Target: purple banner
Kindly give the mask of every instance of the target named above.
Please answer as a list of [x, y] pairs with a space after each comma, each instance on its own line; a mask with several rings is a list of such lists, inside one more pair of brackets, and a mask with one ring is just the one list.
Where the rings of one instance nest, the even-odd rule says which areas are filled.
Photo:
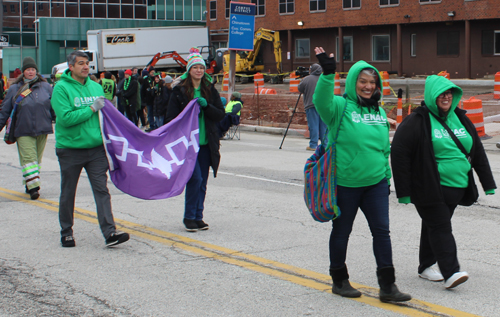
[[130, 195], [138, 198], [150, 200], [163, 199], [181, 194], [194, 169], [199, 149], [199, 125], [198, 121], [199, 107], [195, 100], [191, 101], [177, 117], [167, 124], [149, 133], [143, 132], [115, 108], [112, 103], [106, 100], [106, 104], [100, 111], [101, 130], [110, 168], [111, 179], [117, 188]]

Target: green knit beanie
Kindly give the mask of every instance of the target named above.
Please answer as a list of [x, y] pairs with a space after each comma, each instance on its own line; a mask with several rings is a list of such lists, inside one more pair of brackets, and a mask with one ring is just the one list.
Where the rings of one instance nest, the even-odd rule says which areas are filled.
[[22, 71], [23, 73], [26, 69], [31, 68], [35, 68], [37, 71], [38, 73], [38, 69], [35, 60], [31, 57], [27, 56], [29, 57], [24, 58], [23, 62]]

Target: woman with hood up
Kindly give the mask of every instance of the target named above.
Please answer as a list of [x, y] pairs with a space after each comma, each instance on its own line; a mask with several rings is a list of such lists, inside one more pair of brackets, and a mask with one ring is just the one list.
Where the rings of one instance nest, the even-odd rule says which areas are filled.
[[[422, 220], [421, 229], [418, 272], [420, 277], [432, 281], [443, 281], [446, 288], [456, 287], [468, 279], [468, 273], [461, 271], [457, 257], [457, 248], [452, 232], [451, 219], [455, 209], [464, 195], [469, 181], [469, 171], [474, 168], [487, 195], [494, 194], [496, 187], [485, 151], [473, 124], [465, 115], [466, 111], [457, 107], [462, 97], [462, 89], [444, 77], [433, 75], [426, 79], [423, 104], [402, 122], [394, 136], [391, 151], [391, 159], [397, 196], [400, 203], [413, 203]], [[471, 160], [467, 159], [441, 122], [448, 126], [469, 154]]]
[[26, 193], [30, 193], [30, 198], [34, 200], [39, 198], [40, 180], [40, 176], [39, 172], [45, 147], [47, 140], [47, 135], [53, 133], [52, 120], [56, 117], [52, 109], [50, 99], [52, 95], [52, 87], [38, 72], [37, 66], [33, 58], [27, 57], [23, 59], [22, 73], [16, 79], [9, 89], [3, 102], [3, 107], [0, 113], [0, 130], [2, 130], [14, 107], [16, 100], [18, 104], [16, 112], [17, 120], [15, 126], [11, 128], [16, 138], [20, 163], [21, 164]]
[[392, 250], [389, 227], [389, 201], [391, 172], [388, 160], [390, 151], [389, 134], [389, 125], [385, 112], [378, 104], [381, 94], [382, 81], [376, 68], [363, 61], [359, 61], [352, 66], [346, 78], [344, 97], [334, 96], [334, 82], [336, 63], [332, 53], [329, 58], [322, 47], [315, 47], [315, 52], [324, 73], [318, 79], [313, 99], [313, 103], [323, 122], [327, 125], [329, 132], [327, 146], [331, 146], [340, 125], [337, 141], [337, 203], [341, 212], [340, 217], [333, 221], [329, 245], [330, 255], [330, 272], [333, 282], [332, 292], [345, 297], [360, 297], [361, 293], [350, 285], [346, 262], [347, 245], [358, 208], [363, 212], [368, 222], [373, 238], [373, 249], [377, 267], [376, 273], [380, 287], [379, 297], [382, 302], [399, 301], [407, 301], [411, 299], [411, 295], [400, 292], [395, 284], [395, 272], [392, 259]]
[[203, 220], [204, 204], [210, 165], [216, 177], [220, 160], [218, 131], [216, 123], [223, 119], [225, 114], [219, 93], [215, 88], [211, 77], [206, 72], [206, 63], [197, 48], [191, 48], [186, 72], [172, 83], [173, 88], [167, 108], [165, 123], [169, 122], [179, 115], [191, 100], [195, 98], [200, 106], [199, 121], [199, 143], [200, 147], [194, 171], [186, 186], [185, 195], [185, 209], [183, 222], [187, 231], [207, 230], [209, 226]]

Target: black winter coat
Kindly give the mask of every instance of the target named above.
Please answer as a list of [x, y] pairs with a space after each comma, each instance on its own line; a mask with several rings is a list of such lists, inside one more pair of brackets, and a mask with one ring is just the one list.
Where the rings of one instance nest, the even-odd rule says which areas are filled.
[[[211, 99], [207, 100], [208, 106], [200, 110], [205, 112], [204, 113], [206, 133], [211, 154], [211, 166], [214, 173], [214, 177], [216, 177], [218, 168], [220, 161], [220, 153], [219, 151], [220, 145], [218, 129], [216, 123], [222, 120], [225, 116], [225, 112], [218, 92], [212, 83], [211, 88]], [[167, 112], [165, 120], [165, 124], [169, 122], [179, 115], [186, 106], [191, 100], [187, 96], [185, 92], [185, 88], [180, 85], [178, 85], [173, 88], [167, 108]]]
[[153, 77], [147, 76], [149, 77], [144, 78], [143, 82], [141, 86], [141, 101], [147, 105], [153, 105], [154, 103], [155, 97], [155, 93], [154, 88], [156, 84], [155, 83], [154, 77]]
[[168, 89], [166, 86], [162, 85], [155, 87], [154, 113], [154, 116], [158, 116], [157, 117], [166, 115], [167, 107], [171, 93], [172, 90]]
[[[52, 95], [52, 86], [38, 73], [38, 80], [29, 87], [33, 90], [21, 103], [16, 112], [17, 116], [16, 126], [14, 128], [14, 136], [17, 138], [23, 136], [31, 136], [35, 137], [39, 135], [52, 134], [53, 130], [52, 121], [55, 117], [51, 104], [50, 99]], [[11, 113], [15, 103], [14, 99], [18, 91], [24, 84], [23, 78], [22, 74], [9, 88], [3, 102], [3, 107], [0, 113], [0, 130], [2, 130], [8, 119]]]
[[130, 105], [132, 110], [137, 109], [137, 94], [139, 89], [138, 88], [138, 83], [135, 77], [133, 76], [128, 77], [131, 78], [130, 81], [129, 85], [125, 91], [125, 81], [123, 84], [123, 91], [122, 89], [124, 101], [124, 105], [127, 105], [127, 101], [128, 101], [128, 105]]
[[[444, 198], [440, 183], [440, 178], [433, 148], [431, 135], [430, 110], [424, 105], [417, 109], [401, 123], [394, 136], [391, 148], [391, 163], [397, 197], [410, 197], [413, 204], [423, 206], [427, 206], [444, 203]], [[496, 189], [496, 185], [481, 141], [473, 124], [466, 116], [466, 111], [456, 108], [455, 112], [462, 124], [472, 137], [473, 143], [470, 153], [472, 166], [478, 176], [484, 190]]]

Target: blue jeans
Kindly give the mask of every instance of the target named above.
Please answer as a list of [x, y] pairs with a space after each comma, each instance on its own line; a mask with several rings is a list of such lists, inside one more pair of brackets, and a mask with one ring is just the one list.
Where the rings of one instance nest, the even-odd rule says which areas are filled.
[[155, 127], [155, 122], [153, 113], [154, 109], [152, 108], [155, 106], [151, 105], [147, 105], [147, 117], [150, 127], [150, 129], [154, 129], [158, 127], [156, 125]]
[[185, 209], [184, 218], [198, 221], [203, 219], [204, 202], [205, 200], [210, 163], [211, 163], [210, 150], [208, 145], [201, 145], [199, 151], [194, 171], [190, 179], [186, 185], [185, 194]]
[[310, 136], [309, 147], [315, 149], [318, 145], [318, 139], [321, 139], [323, 144], [323, 138], [325, 135], [327, 128], [326, 124], [321, 120], [319, 115], [314, 107], [313, 107], [306, 110], [306, 114]]
[[330, 251], [330, 268], [339, 268], [344, 266], [346, 258], [347, 248], [349, 237], [359, 207], [362, 211], [366, 218], [372, 234], [373, 240], [373, 249], [377, 264], [377, 268], [389, 267], [393, 266], [392, 257], [392, 250], [389, 227], [389, 201], [388, 197], [389, 191], [387, 180], [385, 178], [377, 184], [370, 186], [354, 188], [339, 186], [337, 187], [338, 201], [338, 205], [341, 211], [340, 217], [333, 221], [329, 247]]
[[154, 116], [154, 120], [156, 128], [157, 128], [161, 127], [164, 123], [164, 116]]

